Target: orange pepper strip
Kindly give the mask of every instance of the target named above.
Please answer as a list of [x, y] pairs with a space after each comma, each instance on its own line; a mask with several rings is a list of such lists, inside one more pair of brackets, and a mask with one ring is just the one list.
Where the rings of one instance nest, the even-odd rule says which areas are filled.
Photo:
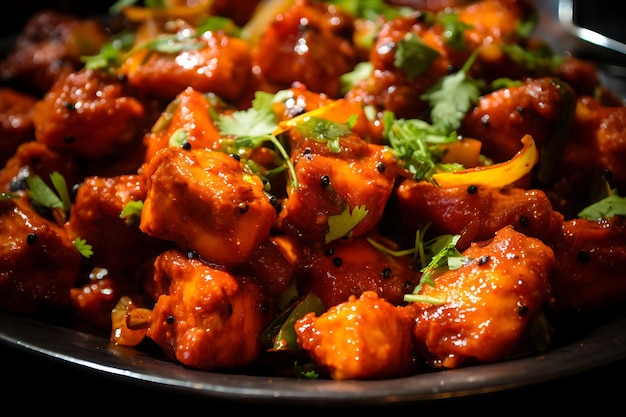
[[205, 0], [193, 6], [177, 5], [165, 8], [161, 8], [134, 6], [125, 7], [122, 12], [127, 19], [131, 21], [137, 22], [154, 19], [194, 18], [200, 16], [208, 15], [213, 2]]
[[472, 185], [500, 188], [510, 184], [518, 180], [530, 172], [535, 164], [538, 162], [538, 152], [532, 136], [527, 134], [521, 140], [523, 147], [513, 158], [506, 162], [495, 164], [490, 166], [473, 168], [452, 172], [444, 172], [433, 174], [433, 179], [440, 187], [447, 188], [460, 187]]
[[482, 143], [478, 139], [470, 138], [464, 138], [460, 140], [449, 144], [443, 144], [439, 146], [444, 152], [444, 155], [441, 162], [445, 164], [448, 163], [460, 163], [466, 168], [473, 168], [479, 165], [480, 152], [482, 148]]
[[306, 121], [312, 117], [317, 117], [340, 123], [346, 123], [352, 115], [359, 115], [363, 113], [363, 110], [358, 102], [351, 102], [345, 99], [337, 99], [323, 106], [299, 115], [287, 120], [279, 122], [278, 127], [274, 130], [273, 135], [276, 136]]

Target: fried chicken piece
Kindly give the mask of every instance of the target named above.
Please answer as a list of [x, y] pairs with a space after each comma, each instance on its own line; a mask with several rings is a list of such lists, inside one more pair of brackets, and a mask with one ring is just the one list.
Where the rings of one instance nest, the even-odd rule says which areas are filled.
[[612, 188], [617, 188], [623, 195], [626, 188], [626, 146], [626, 106], [607, 106], [594, 98], [585, 96], [578, 99], [569, 137], [561, 160], [555, 172], [556, 178], [555, 184], [547, 191], [554, 203], [555, 208], [563, 213], [567, 219], [573, 219], [580, 210], [594, 202], [599, 180], [607, 180]]
[[292, 187], [282, 205], [276, 226], [283, 232], [309, 242], [324, 242], [329, 229], [329, 217], [344, 214], [349, 209], [351, 214], [358, 208], [368, 212], [351, 230], [345, 230], [356, 237], [375, 228], [381, 219], [385, 205], [391, 195], [396, 177], [395, 160], [393, 154], [384, 146], [368, 143], [355, 134], [351, 133], [337, 138], [341, 149], [338, 153], [330, 151], [327, 143], [312, 138], [300, 137], [296, 138], [292, 156], [299, 188]]
[[154, 302], [158, 294], [153, 294], [150, 288], [153, 274], [153, 263], [156, 256], [174, 244], [147, 235], [138, 228], [140, 211], [125, 217], [120, 216], [128, 203], [144, 201], [146, 193], [143, 175], [123, 175], [111, 178], [95, 177], [85, 178], [78, 189], [65, 228], [72, 239], [79, 237], [92, 246], [93, 255], [84, 263], [100, 270], [96, 276], [80, 287], [72, 290], [72, 299], [76, 309], [86, 322], [97, 324], [102, 327], [110, 326], [110, 312], [122, 295], [131, 296], [138, 301], [143, 297], [155, 296], [149, 301]]
[[[576, 99], [571, 87], [557, 79], [546, 77], [537, 79], [529, 79], [521, 85], [500, 89], [480, 97], [477, 104], [465, 117], [459, 130], [460, 134], [479, 139], [482, 144], [481, 152], [496, 163], [510, 160], [519, 150], [519, 138], [527, 134], [531, 135], [541, 153], [539, 163], [543, 163], [543, 157], [549, 158], [551, 164], [556, 165], [561, 157], [570, 122], [574, 113]], [[545, 149], [551, 145], [556, 147], [554, 155], [547, 155]]]
[[220, 146], [220, 133], [211, 116], [211, 104], [201, 92], [190, 86], [177, 95], [173, 102], [163, 111], [162, 115], [150, 132], [145, 135], [143, 140], [146, 147], [145, 163], [149, 161], [158, 150], [170, 146], [170, 139], [180, 132], [184, 132], [184, 143], [195, 149], [201, 148], [216, 149]]
[[[226, 100], [235, 101], [242, 98], [252, 80], [252, 58], [249, 44], [242, 39], [217, 31], [208, 31], [194, 39], [203, 46], [199, 48], [187, 48], [177, 53], [161, 52], [140, 48], [126, 59], [119, 69], [119, 73], [126, 76], [130, 85], [138, 90], [166, 100], [172, 100], [188, 86], [204, 93], [211, 92]], [[193, 30], [188, 27], [180, 30]]]
[[240, 160], [223, 152], [201, 149], [187, 151], [179, 147], [170, 147], [159, 150], [144, 169], [147, 194], [144, 202], [140, 224], [141, 230], [151, 236], [174, 242], [183, 250], [196, 252], [205, 260], [228, 266], [239, 264], [247, 260], [269, 234], [270, 230], [276, 219], [276, 209], [265, 194], [261, 179], [248, 171]]
[[[450, 8], [450, 12], [458, 15], [458, 20], [470, 26], [463, 33], [464, 47], [460, 48], [454, 46], [445, 36], [449, 31], [439, 22], [426, 18], [424, 14], [417, 12], [413, 15], [397, 17], [387, 21], [382, 25], [375, 38], [375, 45], [370, 49], [369, 60], [374, 67], [368, 78], [358, 82], [347, 92], [346, 97], [371, 105], [381, 111], [386, 110], [393, 111], [396, 117], [410, 119], [423, 117], [429, 110], [429, 105], [421, 96], [442, 77], [450, 74], [451, 69], [461, 68], [475, 48], [482, 49], [469, 73], [473, 78], [490, 80], [507, 75], [514, 79], [521, 78], [525, 68], [511, 60], [502, 50], [502, 45], [522, 41], [517, 31], [518, 23], [528, 17], [531, 11], [525, 3], [503, 0], [485, 0], [481, 1], [464, 2]], [[396, 59], [400, 46], [412, 35], [416, 36], [436, 54], [431, 64], [421, 71], [417, 71], [416, 66], [408, 64], [398, 65]]]
[[177, 361], [189, 367], [205, 370], [238, 368], [248, 365], [254, 361], [261, 351], [260, 335], [273, 317], [273, 306], [262, 289], [250, 276], [236, 276], [223, 269], [205, 263], [176, 250], [168, 250], [156, 259], [154, 279], [163, 292], [154, 306], [146, 335], [160, 346], [168, 359]]
[[578, 312], [587, 314], [609, 308], [626, 299], [626, 280], [623, 275], [626, 268], [626, 217], [615, 216], [597, 221], [578, 218], [566, 221], [560, 229], [545, 240], [555, 252], [557, 266], [551, 275], [551, 283], [555, 300], [554, 307], [559, 314], [574, 313]]
[[518, 344], [532, 321], [552, 300], [549, 275], [556, 263], [553, 250], [541, 241], [518, 232], [510, 225], [497, 232], [492, 240], [480, 243], [474, 243], [462, 253], [469, 261], [457, 269], [446, 271], [434, 278], [434, 286], [424, 285], [419, 294], [437, 300], [436, 304], [415, 302], [422, 310], [417, 313], [414, 330], [417, 350], [433, 368], [455, 368], [478, 362], [489, 363], [506, 359]]
[[262, 35], [254, 52], [254, 61], [260, 70], [260, 76], [272, 91], [289, 88], [296, 82], [304, 84], [309, 90], [325, 94], [332, 98], [339, 98], [341, 94], [341, 76], [352, 70], [357, 62], [357, 55], [352, 41], [353, 25], [353, 18], [339, 8], [307, 0], [297, 0], [291, 8], [276, 17]]
[[80, 181], [82, 178], [79, 173], [79, 165], [75, 158], [68, 154], [51, 150], [46, 144], [34, 141], [28, 141], [19, 145], [14, 155], [10, 157], [3, 169], [0, 172], [0, 190], [13, 192], [27, 189], [26, 178], [31, 175], [37, 175], [45, 180], [49, 179], [50, 175], [55, 171], [60, 173], [65, 179], [67, 184], [74, 184]]
[[413, 259], [410, 255], [400, 256], [392, 256], [370, 243], [368, 238], [393, 251], [399, 249], [379, 234], [372, 232], [347, 241], [338, 240], [327, 245], [312, 246], [303, 250], [296, 268], [296, 273], [301, 293], [314, 292], [328, 307], [347, 301], [350, 296], [359, 296], [366, 291], [371, 291], [395, 305], [402, 304], [404, 294], [411, 292], [419, 280], [418, 271], [413, 268]]
[[53, 150], [65, 152], [80, 157], [91, 159], [97, 159], [116, 154], [121, 155], [120, 150], [134, 142], [141, 144], [140, 139], [146, 122], [143, 103], [128, 94], [127, 87], [116, 78], [109, 77], [100, 72], [85, 69], [77, 72], [73, 72], [59, 79], [46, 94], [43, 99], [37, 102], [33, 110], [33, 120], [36, 140], [46, 144]]
[[8, 87], [2, 87], [0, 90], [0, 167], [4, 166], [13, 155], [21, 143], [34, 140], [34, 127], [32, 119], [32, 109], [36, 101], [36, 97], [29, 95]]
[[0, 62], [0, 78], [5, 85], [9, 85], [37, 97], [43, 96], [60, 77], [84, 67], [80, 57], [96, 54], [103, 45], [109, 41], [110, 34], [101, 22], [93, 18], [85, 18], [49, 9], [37, 11], [27, 22], [19, 34], [9, 55]]
[[36, 212], [27, 197], [0, 199], [0, 309], [20, 313], [39, 313], [69, 311], [70, 303], [70, 289], [79, 278], [81, 256], [63, 227]]
[[315, 363], [327, 371], [333, 380], [362, 379], [380, 379], [404, 376], [416, 371], [412, 350], [413, 346], [411, 334], [412, 319], [400, 308], [379, 297], [372, 291], [366, 291], [358, 298], [352, 295], [347, 302], [336, 305], [318, 317], [313, 313], [308, 313], [296, 322], [295, 327], [298, 345], [310, 354]]
[[426, 224], [431, 224], [429, 231], [435, 235], [444, 234], [457, 234], [461, 236], [456, 247], [461, 250], [468, 247], [471, 242], [489, 239], [500, 229], [508, 225], [527, 235], [542, 239], [552, 231], [560, 228], [563, 218], [561, 214], [553, 210], [550, 201], [543, 191], [537, 189], [529, 190], [518, 188], [495, 189], [487, 187], [463, 188], [440, 188], [425, 181], [414, 181], [409, 179], [403, 181], [398, 187], [395, 195], [402, 224], [413, 233]]

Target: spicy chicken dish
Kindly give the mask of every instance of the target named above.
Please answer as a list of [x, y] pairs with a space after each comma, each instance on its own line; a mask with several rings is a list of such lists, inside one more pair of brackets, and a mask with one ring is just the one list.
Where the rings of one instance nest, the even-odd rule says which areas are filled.
[[197, 370], [344, 380], [386, 379], [502, 361], [549, 350], [626, 301], [626, 116], [626, 105], [603, 84], [597, 64], [555, 50], [535, 35], [539, 12], [531, 0], [380, 0], [368, 1], [268, 0], [264, 1], [166, 0], [159, 2], [117, 2], [106, 16], [82, 17], [53, 10], [40, 10], [30, 18], [0, 62], [0, 310], [107, 336], [111, 344], [155, 351], [164, 360]]

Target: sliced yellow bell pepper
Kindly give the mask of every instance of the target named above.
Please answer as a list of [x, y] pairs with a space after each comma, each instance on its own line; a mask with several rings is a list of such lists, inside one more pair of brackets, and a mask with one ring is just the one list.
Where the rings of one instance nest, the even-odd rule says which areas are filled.
[[526, 134], [521, 140], [523, 147], [515, 156], [508, 161], [489, 166], [472, 168], [453, 172], [441, 172], [433, 175], [433, 179], [438, 186], [445, 188], [461, 187], [473, 185], [500, 188], [513, 183], [523, 177], [531, 171], [533, 167], [538, 161], [538, 152], [534, 140], [531, 135]]

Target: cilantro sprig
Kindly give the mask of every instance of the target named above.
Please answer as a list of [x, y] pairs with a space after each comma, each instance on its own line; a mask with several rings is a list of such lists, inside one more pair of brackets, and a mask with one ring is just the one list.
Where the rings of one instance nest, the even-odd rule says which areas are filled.
[[611, 189], [610, 195], [586, 207], [578, 213], [578, 217], [594, 221], [597, 221], [606, 218], [610, 218], [616, 216], [626, 216], [626, 197], [621, 197], [616, 189]]
[[[443, 155], [439, 145], [451, 143], [458, 141], [456, 132], [446, 133], [436, 126], [432, 125], [425, 121], [418, 119], [396, 119], [392, 112], [387, 111], [383, 115], [383, 124], [384, 128], [383, 135], [388, 145], [405, 169], [410, 172], [415, 180], [432, 180], [432, 176], [438, 168], [443, 168], [441, 161]], [[461, 166], [453, 166], [445, 169], [461, 169]]]
[[468, 72], [478, 55], [479, 49], [477, 48], [473, 52], [463, 66], [460, 71], [440, 78], [437, 82], [420, 97], [427, 101], [431, 107], [431, 118], [433, 125], [441, 131], [446, 132], [454, 131], [460, 127], [461, 121], [467, 112], [477, 101], [480, 96], [482, 83], [470, 77]]
[[73, 244], [74, 246], [84, 258], [89, 258], [94, 254], [92, 245], [88, 244], [85, 239], [83, 239], [78, 237], [73, 240]]
[[430, 67], [433, 62], [440, 56], [439, 52], [429, 46], [416, 34], [412, 32], [408, 32], [403, 38], [399, 40], [394, 55], [394, 66], [404, 71], [409, 78], [414, 79]]
[[460, 126], [462, 120], [468, 110], [473, 106], [480, 96], [481, 82], [471, 78], [467, 74], [478, 53], [478, 49], [473, 52], [460, 71], [443, 77], [421, 96], [431, 105], [431, 123], [420, 119], [396, 119], [394, 114], [388, 111], [383, 114], [383, 136], [394, 153], [404, 167], [412, 174], [414, 179], [432, 181], [432, 176], [437, 170], [450, 171], [459, 170], [465, 168], [460, 164], [441, 164], [443, 154], [439, 145], [452, 143], [458, 140], [457, 130]]
[[58, 222], [63, 223], [70, 208], [70, 200], [65, 179], [60, 173], [55, 171], [50, 176], [50, 180], [54, 188], [54, 190], [48, 186], [40, 176], [36, 175], [31, 175], [26, 178], [28, 190], [28, 195], [32, 203], [41, 209], [47, 209], [51, 210]]
[[280, 154], [289, 171], [294, 189], [299, 187], [294, 167], [291, 161], [290, 156], [286, 148], [278, 138], [272, 134], [277, 128], [277, 117], [272, 108], [273, 104], [287, 99], [289, 93], [282, 90], [275, 94], [259, 91], [257, 91], [249, 109], [236, 111], [230, 114], [221, 113], [216, 115], [216, 124], [222, 135], [234, 137], [233, 143], [235, 147], [240, 147], [257, 148], [261, 146], [266, 142], [270, 142]]
[[405, 294], [404, 300], [410, 302], [424, 302], [436, 305], [442, 304], [444, 301], [436, 298], [420, 295], [419, 294], [425, 285], [436, 286], [435, 277], [447, 270], [455, 270], [471, 261], [455, 247], [461, 235], [456, 235], [446, 234], [435, 237], [427, 241], [424, 240], [429, 223], [422, 228], [417, 230], [415, 240], [415, 247], [403, 250], [392, 250], [388, 248], [371, 238], [367, 238], [368, 242], [380, 251], [394, 257], [398, 257], [412, 255], [415, 260], [420, 266], [421, 277], [420, 281], [411, 294]]
[[[28, 192], [28, 196], [34, 206], [42, 210], [50, 210], [57, 223], [61, 225], [66, 221], [71, 205], [71, 201], [65, 178], [59, 172], [55, 171], [50, 174], [50, 180], [54, 189], [50, 188], [40, 176], [36, 175], [31, 175], [26, 178]], [[73, 240], [73, 244], [83, 257], [88, 258], [93, 255], [93, 248], [85, 240], [78, 237]]]
[[128, 202], [123, 208], [119, 216], [120, 218], [125, 219], [125, 223], [130, 226], [138, 224], [140, 220], [144, 204], [142, 200], [134, 200]]
[[427, 265], [420, 270], [422, 273], [419, 284], [415, 287], [412, 293], [404, 295], [404, 301], [411, 302], [425, 302], [436, 305], [443, 303], [445, 301], [430, 297], [419, 295], [424, 285], [435, 286], [435, 280], [436, 276], [447, 270], [455, 270], [470, 261], [469, 259], [460, 253], [456, 247], [460, 235], [441, 235], [426, 243], [426, 244], [434, 254]]
[[350, 127], [346, 124], [337, 123], [323, 118], [313, 116], [296, 125], [296, 129], [309, 138], [319, 142], [323, 142], [327, 143], [329, 151], [335, 153], [339, 153], [341, 149], [339, 139], [343, 136], [347, 135], [351, 133]]

